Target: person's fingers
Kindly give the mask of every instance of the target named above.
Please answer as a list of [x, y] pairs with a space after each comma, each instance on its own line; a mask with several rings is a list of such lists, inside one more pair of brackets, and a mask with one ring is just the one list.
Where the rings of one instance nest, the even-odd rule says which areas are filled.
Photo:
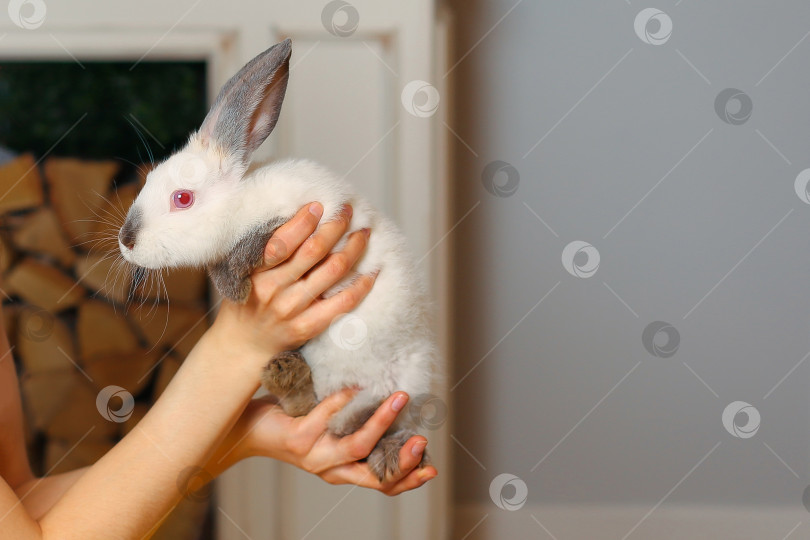
[[342, 210], [334, 220], [323, 223], [319, 226], [315, 233], [305, 240], [292, 255], [285, 266], [286, 273], [285, 278], [290, 283], [297, 280], [325, 257], [346, 232], [352, 215], [352, 209], [350, 205], [345, 205]]
[[404, 392], [395, 392], [379, 406], [375, 412], [363, 426], [355, 432], [342, 438], [339, 445], [343, 447], [342, 454], [347, 455], [347, 461], [353, 461], [365, 458], [369, 455], [379, 440], [393, 423], [399, 413], [408, 401], [408, 394]]
[[304, 277], [280, 293], [276, 301], [280, 307], [280, 312], [290, 316], [294, 316], [302, 312], [325, 291], [345, 277], [355, 264], [363, 253], [367, 245], [370, 232], [367, 228], [360, 231], [356, 231], [349, 236], [345, 246], [340, 252], [329, 254], [323, 261], [319, 263]]
[[374, 489], [380, 489], [382, 485], [366, 463], [354, 462], [336, 466], [323, 471], [319, 476], [327, 482], [335, 485], [346, 484], [353, 484], [362, 487]]
[[377, 490], [388, 495], [393, 496], [419, 487], [438, 475], [438, 473], [434, 467], [430, 466], [423, 468], [412, 470], [398, 480], [381, 483], [366, 463], [353, 462], [328, 469], [320, 473], [321, 478], [332, 484], [353, 484], [358, 486]]
[[418, 466], [422, 459], [428, 440], [422, 436], [413, 436], [400, 448], [398, 465], [399, 463], [400, 472], [397, 476], [391, 479], [392, 482], [397, 482], [409, 474], [414, 469]]
[[323, 206], [317, 202], [313, 202], [304, 207], [291, 219], [277, 229], [272, 236], [265, 247], [263, 262], [254, 272], [260, 272], [268, 270], [286, 260], [316, 229], [323, 213]]
[[367, 245], [370, 234], [370, 229], [362, 229], [351, 234], [342, 250], [331, 254], [309, 272], [303, 281], [309, 291], [318, 296], [346, 276], [347, 272], [352, 269], [363, 253]]
[[297, 341], [304, 342], [326, 330], [335, 318], [339, 315], [347, 313], [356, 307], [366, 296], [370, 291], [376, 278], [376, 274], [358, 276], [350, 286], [336, 294], [325, 299], [317, 299], [303, 312], [292, 321], [293, 327], [293, 333]]
[[328, 396], [319, 403], [305, 416], [300, 418], [300, 429], [302, 434], [311, 437], [318, 437], [327, 429], [328, 423], [331, 417], [338, 412], [351, 401], [358, 391], [356, 388], [346, 388]]
[[395, 476], [388, 478], [377, 488], [386, 494], [393, 495], [418, 487], [437, 474], [435, 468], [429, 466], [422, 469], [418, 468], [427, 444], [427, 439], [421, 436], [413, 436], [400, 448], [398, 464], [400, 470]]
[[412, 470], [409, 474], [394, 484], [384, 486], [380, 489], [386, 494], [392, 496], [417, 488], [433, 478], [438, 474], [435, 468], [431, 467]]

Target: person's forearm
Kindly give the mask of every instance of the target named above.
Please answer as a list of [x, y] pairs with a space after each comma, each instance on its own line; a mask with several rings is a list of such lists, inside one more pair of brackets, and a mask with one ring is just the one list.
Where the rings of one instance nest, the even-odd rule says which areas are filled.
[[89, 469], [86, 467], [68, 472], [40, 478], [33, 478], [15, 488], [15, 492], [30, 516], [36, 520], [41, 519], [76, 481]]
[[205, 465], [258, 387], [259, 367], [265, 358], [237, 356], [232, 345], [228, 348], [209, 332], [197, 345], [162, 396], [138, 426], [92, 467], [88, 468], [40, 520], [44, 538], [141, 538], [159, 522], [183, 496], [177, 481], [188, 467]]
[[[90, 467], [85, 467], [68, 472], [40, 478], [32, 478], [15, 489], [16, 493], [29, 515], [36, 520], [41, 519], [78, 480], [88, 471]], [[225, 439], [221, 442], [203, 467], [207, 474], [199, 477], [210, 479], [216, 478], [220, 474], [245, 457], [241, 449], [242, 437], [248, 426], [243, 429], [230, 430]]]

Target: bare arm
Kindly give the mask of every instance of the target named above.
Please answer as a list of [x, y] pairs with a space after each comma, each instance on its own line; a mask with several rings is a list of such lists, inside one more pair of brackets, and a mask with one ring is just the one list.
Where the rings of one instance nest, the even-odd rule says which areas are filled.
[[[306, 291], [311, 300], [295, 303], [295, 281], [324, 257], [344, 229], [347, 223], [325, 224], [298, 251], [294, 250], [314, 229], [318, 219], [304, 210], [281, 232], [290, 235], [290, 260], [254, 279], [255, 293], [246, 306], [224, 305], [215, 324], [193, 350], [171, 384], [138, 426], [92, 467], [40, 481], [32, 478], [24, 452], [16, 376], [10, 361], [0, 365], [0, 387], [3, 397], [0, 421], [19, 431], [2, 440], [2, 480], [0, 484], [0, 538], [140, 538], [148, 534], [182, 497], [176, 481], [189, 466], [202, 466], [216, 474], [237, 460], [250, 455], [269, 455], [293, 462], [333, 482], [359, 482], [363, 465], [354, 463], [361, 451], [367, 452], [397, 414], [393, 409], [383, 407], [360, 433], [340, 440], [329, 440], [315, 430], [349, 399], [345, 392], [331, 397], [304, 419], [281, 418], [276, 410], [268, 416], [267, 405], [246, 407], [258, 386], [257, 373], [273, 353], [292, 348], [324, 330], [335, 315], [352, 309], [370, 289], [372, 279], [362, 278], [351, 288], [327, 300], [318, 299], [319, 291]], [[373, 487], [391, 494], [416, 487], [434, 475], [411, 473], [412, 466], [394, 484]], [[327, 265], [331, 256], [307, 274], [311, 282], [324, 282], [323, 273], [335, 274], [334, 265]], [[352, 245], [366, 245], [362, 234], [353, 236]], [[290, 304], [300, 305], [297, 312], [288, 312]], [[419, 458], [406, 458], [406, 462], [417, 463]]]
[[44, 538], [132, 538], [145, 536], [183, 497], [177, 486], [177, 480], [188, 466], [204, 466], [220, 441], [236, 421], [258, 386], [256, 375], [267, 358], [249, 350], [235, 351], [225, 338], [209, 332], [201, 340], [188, 357], [168, 388], [139, 425], [81, 477], [40, 521]]
[[0, 494], [0, 516], [4, 515], [1, 529], [12, 538], [24, 539], [33, 538], [141, 538], [179, 501], [181, 494], [176, 486], [179, 475], [188, 466], [205, 464], [219, 441], [231, 427], [258, 386], [255, 374], [262, 360], [248, 354], [235, 362], [223, 362], [222, 358], [233, 358], [234, 352], [223, 349], [209, 332], [196, 346], [164, 394], [135, 430], [128, 435], [97, 463], [86, 470], [37, 522], [20, 501], [8, 482]]

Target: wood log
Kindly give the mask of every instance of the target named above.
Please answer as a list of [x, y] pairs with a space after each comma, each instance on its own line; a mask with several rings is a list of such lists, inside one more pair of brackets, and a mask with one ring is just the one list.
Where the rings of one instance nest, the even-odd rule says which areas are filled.
[[89, 253], [79, 257], [76, 263], [75, 270], [80, 282], [86, 287], [118, 303], [126, 303], [132, 281], [132, 275], [128, 266], [120, 263], [116, 257], [99, 253]]
[[0, 214], [39, 206], [43, 204], [43, 183], [33, 155], [29, 154], [24, 154], [0, 166]]
[[139, 191], [139, 186], [133, 183], [121, 186], [106, 196], [104, 203], [98, 212], [99, 218], [97, 222], [93, 224], [93, 234], [89, 235], [94, 239], [90, 243], [92, 250], [104, 253], [118, 252], [118, 233], [125, 220], [128, 211]]
[[92, 359], [106, 354], [111, 356], [135, 353], [138, 349], [137, 339], [123, 315], [116, 313], [115, 309], [108, 303], [96, 300], [87, 300], [80, 306], [78, 314], [77, 329], [80, 354], [82, 359]]
[[59, 158], [51, 157], [46, 160], [44, 166], [45, 176], [51, 191], [51, 201], [71, 244], [76, 245], [90, 238], [90, 234], [96, 229], [100, 210], [106, 203], [104, 195], [109, 192], [112, 180], [120, 168], [118, 163], [113, 161], [87, 161], [70, 158]]
[[85, 296], [84, 289], [76, 284], [71, 278], [52, 266], [45, 265], [31, 258], [26, 258], [13, 267], [9, 272], [5, 280], [5, 289], [7, 293], [18, 295], [29, 303], [52, 312], [57, 312], [77, 305]]
[[104, 418], [97, 408], [98, 391], [86, 380], [79, 379], [72, 387], [61, 407], [45, 424], [44, 430], [48, 437], [62, 440], [69, 443], [74, 444], [83, 437], [94, 439], [107, 439], [116, 435], [120, 424]]
[[16, 348], [17, 341], [18, 316], [20, 309], [20, 305], [15, 303], [9, 303], [2, 306], [3, 316], [3, 329], [5, 332], [11, 346]]
[[112, 225], [117, 229], [122, 225], [129, 209], [140, 191], [141, 185], [134, 183], [126, 183], [112, 190], [105, 198], [105, 203], [102, 207], [100, 213], [103, 220], [96, 224], [96, 230], [103, 230], [105, 224]]
[[140, 331], [150, 347], [171, 347], [187, 335], [192, 333], [192, 328], [196, 325], [207, 329], [208, 325], [206, 310], [201, 308], [175, 304], [168, 305], [164, 304], [144, 304], [130, 308], [128, 316]]
[[78, 371], [76, 349], [72, 332], [63, 321], [44, 310], [31, 307], [26, 307], [21, 310], [18, 318], [17, 339], [17, 350], [23, 366], [26, 373], [34, 375], [52, 371]]
[[0, 234], [0, 274], [4, 274], [11, 267], [14, 262], [16, 253], [9, 240], [2, 234]]
[[64, 266], [68, 267], [72, 265], [76, 257], [74, 252], [70, 247], [64, 235], [54, 212], [49, 208], [42, 208], [24, 217], [12, 233], [12, 238], [14, 245], [17, 249], [45, 254], [50, 256]]
[[114, 355], [104, 354], [85, 360], [84, 369], [92, 379], [95, 386], [99, 390], [112, 385], [119, 386], [129, 391], [132, 395], [137, 396], [149, 383], [153, 376], [153, 369], [162, 356], [161, 351], [154, 349], [150, 351], [139, 349], [131, 353]]
[[67, 472], [92, 465], [107, 453], [115, 445], [110, 441], [95, 439], [88, 437], [74, 447], [75, 443], [71, 443], [57, 439], [48, 440], [45, 453], [45, 471], [52, 475]]
[[29, 422], [35, 429], [42, 430], [49, 424], [51, 419], [64, 407], [66, 399], [74, 385], [81, 382], [76, 377], [81, 377], [74, 368], [70, 370], [50, 371], [44, 372], [34, 375], [23, 374], [21, 381], [21, 387], [25, 412]]
[[152, 275], [138, 288], [137, 293], [140, 297], [149, 300], [165, 300], [167, 295], [171, 302], [193, 302], [205, 299], [208, 285], [206, 272], [202, 269], [186, 268], [175, 268], [162, 271], [163, 281], [165, 285], [165, 290], [158, 284], [156, 276]]

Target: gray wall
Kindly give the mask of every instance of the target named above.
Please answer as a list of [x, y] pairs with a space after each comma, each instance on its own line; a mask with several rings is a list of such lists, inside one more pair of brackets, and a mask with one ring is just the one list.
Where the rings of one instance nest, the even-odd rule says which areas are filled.
[[[468, 146], [453, 138], [457, 220], [469, 213], [455, 229], [456, 326], [453, 384], [454, 424], [455, 498], [458, 503], [490, 502], [490, 481], [501, 472], [517, 475], [528, 487], [528, 503], [636, 503], [652, 507], [698, 463], [697, 469], [669, 496], [666, 503], [781, 504], [801, 508], [803, 492], [810, 482], [810, 359], [792, 370], [810, 351], [810, 207], [793, 189], [798, 174], [810, 166], [810, 3], [799, 1], [638, 1], [522, 1], [453, 71], [457, 92], [452, 127]], [[516, 4], [516, 0], [456, 0], [456, 20], [455, 59], [459, 59]], [[647, 44], [633, 30], [636, 14], [652, 5], [664, 11], [674, 23], [671, 37], [661, 45]], [[593, 245], [600, 255], [599, 269], [589, 278], [574, 277], [560, 260], [565, 246], [578, 239]], [[725, 407], [738, 399], [752, 405], [761, 415], [760, 427], [751, 438], [734, 437], [721, 421]], [[485, 188], [484, 167], [497, 159], [511, 164], [520, 176], [515, 193], [496, 197]], [[654, 320], [671, 324], [680, 342], [668, 351], [665, 331], [657, 332], [658, 356], [647, 351], [641, 335]], [[727, 88], [741, 89], [754, 106], [749, 119], [737, 119], [740, 101], [718, 104], [734, 124], [721, 120], [715, 100]], [[505, 172], [493, 181], [508, 193]], [[588, 255], [580, 252], [572, 264], [583, 266]], [[733, 421], [740, 426], [749, 418], [741, 412]], [[653, 20], [645, 28], [655, 35], [659, 25]]]

